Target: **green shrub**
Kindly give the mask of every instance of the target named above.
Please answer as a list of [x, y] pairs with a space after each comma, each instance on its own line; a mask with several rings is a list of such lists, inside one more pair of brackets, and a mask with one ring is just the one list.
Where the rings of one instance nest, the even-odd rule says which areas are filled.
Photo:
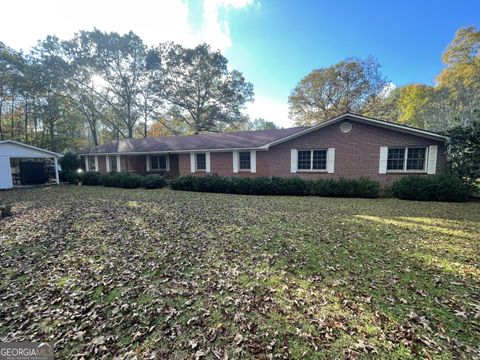
[[122, 173], [118, 173], [115, 177], [115, 181], [116, 181], [114, 186], [128, 189], [132, 189], [142, 187], [144, 182], [144, 177], [140, 175], [134, 173], [124, 172], [120, 172]]
[[392, 185], [390, 190], [393, 196], [397, 198], [409, 200], [432, 201], [441, 201], [462, 202], [468, 200], [468, 188], [464, 182], [456, 176], [450, 175], [433, 175], [431, 176], [410, 176], [404, 177], [397, 181]]
[[120, 182], [120, 178], [122, 173], [112, 172], [103, 175], [103, 185], [107, 187], [119, 187]]
[[381, 187], [379, 183], [367, 177], [361, 177], [360, 179], [354, 180], [348, 180], [350, 183], [350, 197], [374, 198], [378, 197], [381, 191]]
[[59, 162], [61, 166], [62, 170], [63, 173], [66, 174], [70, 173], [75, 172], [81, 167], [81, 163], [79, 158], [76, 154], [71, 152], [67, 152], [60, 158]]
[[297, 178], [284, 178], [283, 181], [283, 187], [282, 192], [280, 195], [284, 194], [285, 195], [310, 195], [311, 193], [309, 183], [311, 182]]
[[275, 178], [263, 177], [259, 177], [255, 179], [255, 194], [260, 195], [271, 195], [280, 194], [281, 192], [281, 187], [276, 188], [274, 181]]
[[163, 188], [166, 184], [164, 177], [159, 175], [149, 175], [151, 176], [146, 176], [143, 180], [143, 186], [147, 189], [154, 189]]
[[178, 177], [171, 181], [170, 186], [174, 190], [243, 194], [252, 195], [295, 195], [299, 196], [308, 195], [326, 196], [349, 197], [364, 197], [371, 198], [378, 197], [380, 192], [380, 184], [373, 180], [367, 178], [363, 178], [356, 180], [341, 179], [337, 180], [330, 179], [310, 180], [304, 180], [299, 178], [265, 177], [252, 178], [248, 177], [226, 177], [215, 175], [207, 175], [202, 177], [188, 176], [184, 176]]
[[192, 191], [193, 189], [193, 183], [196, 179], [192, 176], [179, 176], [170, 181], [170, 185], [171, 189], [175, 190]]
[[80, 182], [82, 182], [83, 174], [76, 171], [74, 172], [69, 172], [65, 174], [65, 179], [68, 183], [73, 184], [77, 184]]
[[231, 186], [231, 192], [237, 194], [243, 194], [250, 195], [255, 194], [255, 186], [254, 179], [247, 177], [242, 177], [236, 176], [238, 177], [232, 177], [230, 178]]
[[81, 179], [82, 184], [89, 186], [98, 186], [103, 184], [103, 176], [97, 172], [86, 172], [82, 174]]

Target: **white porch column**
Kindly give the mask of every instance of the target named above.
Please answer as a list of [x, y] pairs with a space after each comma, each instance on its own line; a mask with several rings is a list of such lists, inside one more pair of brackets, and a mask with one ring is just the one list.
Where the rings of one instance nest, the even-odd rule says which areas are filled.
[[56, 184], [59, 185], [59, 176], [58, 165], [58, 161], [57, 157], [54, 158], [55, 172]]

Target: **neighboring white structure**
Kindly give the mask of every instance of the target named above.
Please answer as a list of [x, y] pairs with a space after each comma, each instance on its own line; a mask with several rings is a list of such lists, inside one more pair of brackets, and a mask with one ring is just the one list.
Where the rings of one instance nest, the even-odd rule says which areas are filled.
[[0, 141], [0, 189], [8, 189], [13, 187], [13, 182], [11, 170], [11, 164], [10, 159], [13, 158], [36, 159], [50, 159], [55, 165], [55, 171], [56, 183], [59, 184], [58, 159], [63, 156], [57, 153], [11, 140], [6, 140], [4, 141]]

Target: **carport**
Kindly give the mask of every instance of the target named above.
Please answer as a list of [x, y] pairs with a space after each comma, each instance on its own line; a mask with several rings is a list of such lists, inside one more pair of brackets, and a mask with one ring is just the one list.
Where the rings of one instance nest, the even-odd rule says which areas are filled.
[[[34, 165], [43, 159], [43, 160], [52, 162], [54, 166], [55, 178], [56, 184], [59, 184], [58, 160], [62, 155], [51, 151], [11, 140], [6, 140], [4, 141], [0, 141], [0, 189], [8, 189], [13, 187], [15, 182], [14, 177], [21, 175], [19, 173], [12, 174], [12, 163], [17, 162], [24, 162], [29, 159]], [[35, 178], [35, 166], [30, 166], [28, 170], [21, 174], [23, 178], [30, 176]]]

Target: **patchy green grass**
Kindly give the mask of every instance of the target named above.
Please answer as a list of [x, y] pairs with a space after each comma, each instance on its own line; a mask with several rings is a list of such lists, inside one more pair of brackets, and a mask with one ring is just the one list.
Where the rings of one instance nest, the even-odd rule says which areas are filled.
[[0, 220], [0, 341], [46, 341], [54, 343], [57, 358], [85, 357], [194, 358], [220, 359], [233, 358], [308, 358], [317, 359], [362, 358], [402, 359], [421, 358], [455, 359], [480, 357], [480, 203], [461, 204], [410, 202], [388, 199], [377, 200], [286, 197], [264, 197], [178, 192], [167, 190], [127, 190], [108, 188], [68, 186], [18, 190], [0, 193], [0, 202], [13, 203], [14, 216]]

